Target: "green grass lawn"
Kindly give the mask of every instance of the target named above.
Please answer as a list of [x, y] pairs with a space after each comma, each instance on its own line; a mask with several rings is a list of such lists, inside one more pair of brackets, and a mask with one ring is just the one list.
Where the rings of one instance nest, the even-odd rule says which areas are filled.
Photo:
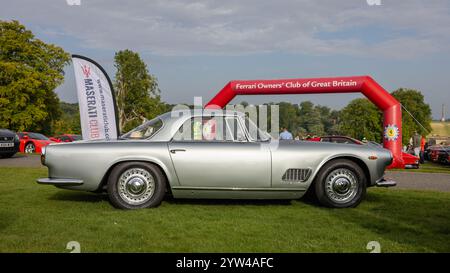
[[388, 171], [393, 171], [412, 172], [433, 173], [445, 173], [450, 174], [450, 166], [436, 163], [432, 162], [425, 162], [424, 164], [420, 164], [420, 165], [419, 169], [391, 169]]
[[450, 193], [385, 189], [369, 189], [367, 199], [356, 209], [334, 209], [322, 208], [304, 201], [221, 201], [165, 200], [159, 208], [133, 211], [123, 211], [112, 208], [104, 195], [63, 190], [34, 183], [36, 177], [46, 177], [46, 168], [0, 168], [0, 252], [69, 252], [65, 248], [68, 241], [80, 241], [82, 252], [368, 252], [365, 247], [369, 241], [380, 241], [382, 252], [450, 252]]

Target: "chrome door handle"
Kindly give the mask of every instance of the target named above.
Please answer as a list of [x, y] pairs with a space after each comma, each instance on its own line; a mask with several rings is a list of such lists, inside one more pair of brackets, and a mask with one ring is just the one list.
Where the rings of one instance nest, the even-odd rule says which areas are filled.
[[187, 150], [183, 149], [172, 149], [169, 151], [173, 154], [175, 154], [177, 152], [184, 152]]

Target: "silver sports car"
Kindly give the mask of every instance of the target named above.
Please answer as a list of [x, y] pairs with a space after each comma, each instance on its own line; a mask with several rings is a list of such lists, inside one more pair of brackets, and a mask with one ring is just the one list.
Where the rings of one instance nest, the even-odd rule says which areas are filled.
[[59, 188], [97, 192], [107, 192], [111, 203], [116, 207], [124, 209], [133, 209], [159, 206], [166, 193], [176, 198], [264, 199], [299, 199], [309, 190], [321, 204], [330, 207], [355, 207], [360, 203], [366, 192], [366, 188], [372, 186], [395, 186], [395, 181], [383, 179], [385, 169], [392, 161], [392, 155], [388, 150], [372, 145], [358, 145], [300, 141], [279, 141], [271, 138], [269, 134], [261, 130], [241, 112], [204, 110], [197, 114], [195, 110], [169, 112], [145, 123], [113, 141], [79, 141], [70, 143], [52, 144], [43, 149], [41, 156], [41, 163], [48, 167], [48, 178], [41, 178], [36, 181], [41, 184], [54, 185]]

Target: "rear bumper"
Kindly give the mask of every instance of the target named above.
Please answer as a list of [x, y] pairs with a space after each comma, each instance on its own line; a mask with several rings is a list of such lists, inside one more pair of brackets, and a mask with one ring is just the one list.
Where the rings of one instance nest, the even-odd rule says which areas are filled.
[[41, 178], [37, 179], [37, 181], [38, 184], [52, 185], [59, 186], [79, 186], [84, 184], [83, 180], [77, 179], [64, 179], [46, 178]]
[[392, 187], [397, 185], [396, 181], [389, 179], [382, 178], [377, 181], [376, 181], [375, 185], [378, 187]]

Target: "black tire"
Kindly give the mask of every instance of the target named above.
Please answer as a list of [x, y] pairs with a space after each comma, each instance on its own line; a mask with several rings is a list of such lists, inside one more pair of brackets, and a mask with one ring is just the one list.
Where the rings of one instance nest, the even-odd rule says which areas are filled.
[[[110, 202], [114, 207], [122, 209], [138, 209], [159, 206], [163, 199], [166, 191], [166, 178], [159, 168], [153, 164], [141, 162], [125, 162], [115, 166], [108, 178], [107, 189]], [[143, 170], [144, 174], [146, 170], [150, 174], [153, 179], [153, 193], [146, 197], [142, 197], [141, 203], [135, 203], [126, 198], [135, 197], [125, 185], [130, 185], [130, 181], [132, 180], [134, 175], [142, 177], [140, 173], [136, 174], [133, 174], [132, 170]], [[130, 179], [126, 180], [123, 177], [131, 172]], [[121, 185], [123, 186], [120, 191]], [[123, 178], [121, 183], [121, 177]], [[129, 187], [133, 189], [133, 186]]]
[[[321, 169], [315, 179], [314, 187], [317, 199], [323, 206], [335, 208], [346, 208], [358, 206], [366, 194], [367, 179], [361, 167], [353, 161], [345, 159], [338, 159], [326, 163]], [[351, 185], [353, 182], [354, 188], [345, 193], [346, 186]], [[342, 182], [341, 184], [343, 188], [339, 188], [339, 183], [335, 182]]]
[[36, 150], [34, 143], [30, 142], [26, 144], [24, 150], [25, 153], [34, 153]]

